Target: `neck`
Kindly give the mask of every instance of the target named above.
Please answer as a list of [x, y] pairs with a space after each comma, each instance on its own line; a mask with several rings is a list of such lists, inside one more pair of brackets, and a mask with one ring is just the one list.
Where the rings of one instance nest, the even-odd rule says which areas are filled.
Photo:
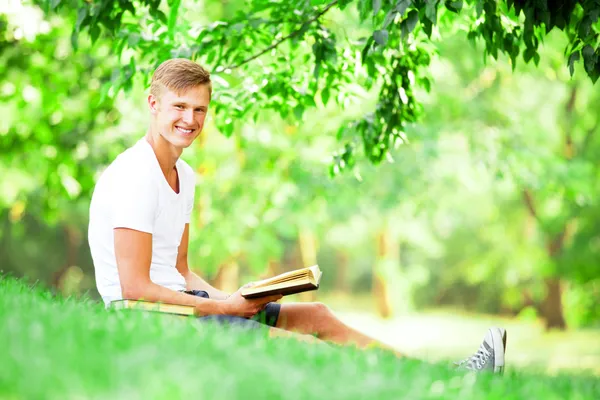
[[164, 176], [168, 178], [174, 169], [177, 161], [182, 153], [183, 149], [175, 147], [161, 136], [158, 131], [150, 127], [145, 135], [145, 139], [152, 147]]

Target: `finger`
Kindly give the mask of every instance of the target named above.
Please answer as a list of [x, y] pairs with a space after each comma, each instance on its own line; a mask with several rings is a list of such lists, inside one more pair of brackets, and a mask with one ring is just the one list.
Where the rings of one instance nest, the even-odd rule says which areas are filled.
[[264, 298], [264, 302], [265, 304], [271, 302], [275, 302], [279, 300], [283, 297], [281, 294], [277, 294], [279, 295], [275, 295], [269, 296]]
[[283, 297], [282, 295], [278, 294], [274, 295], [256, 298], [249, 300], [253, 303], [259, 305], [263, 305], [268, 303], [271, 302], [277, 301]]
[[269, 296], [265, 297], [257, 298], [254, 303], [259, 306], [263, 306], [268, 303], [277, 301], [282, 297], [280, 296]]

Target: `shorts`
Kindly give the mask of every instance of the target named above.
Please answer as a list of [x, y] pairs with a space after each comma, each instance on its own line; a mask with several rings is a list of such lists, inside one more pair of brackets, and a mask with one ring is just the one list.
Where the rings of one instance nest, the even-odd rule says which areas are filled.
[[[229, 315], [211, 315], [203, 317], [199, 317], [199, 320], [206, 321], [214, 321], [223, 324], [229, 324], [245, 328], [259, 328], [264, 325], [275, 327], [277, 323], [281, 307], [281, 305], [277, 303], [268, 303], [263, 309], [251, 318], [247, 318]], [[209, 298], [207, 291], [197, 290], [184, 291], [184, 292], [198, 297]]]

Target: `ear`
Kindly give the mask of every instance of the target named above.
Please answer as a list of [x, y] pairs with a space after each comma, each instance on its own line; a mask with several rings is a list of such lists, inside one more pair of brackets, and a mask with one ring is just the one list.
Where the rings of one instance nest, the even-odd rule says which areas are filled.
[[149, 108], [152, 115], [153, 114], [157, 114], [158, 110], [158, 99], [154, 95], [150, 94], [147, 99]]

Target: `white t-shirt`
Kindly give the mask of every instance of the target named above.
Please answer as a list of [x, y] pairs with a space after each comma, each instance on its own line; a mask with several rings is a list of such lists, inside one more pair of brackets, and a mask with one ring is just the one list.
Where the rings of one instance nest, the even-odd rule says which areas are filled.
[[175, 267], [179, 246], [185, 226], [189, 222], [194, 200], [195, 176], [191, 167], [180, 158], [176, 164], [179, 181], [179, 193], [175, 193], [168, 183], [161, 170], [153, 149], [146, 139], [142, 138], [136, 144], [119, 155], [104, 171], [96, 184], [91, 201], [88, 239], [94, 266], [97, 288], [105, 303], [122, 298], [120, 283], [116, 261], [114, 243], [114, 228], [128, 228], [152, 234], [152, 258], [150, 270], [150, 279], [155, 283], [174, 290], [185, 290], [185, 280]]

